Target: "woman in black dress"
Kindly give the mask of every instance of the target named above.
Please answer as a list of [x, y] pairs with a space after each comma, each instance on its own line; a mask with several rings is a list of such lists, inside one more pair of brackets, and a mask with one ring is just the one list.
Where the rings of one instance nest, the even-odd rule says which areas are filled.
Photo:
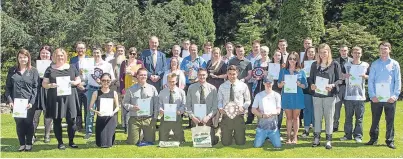
[[[47, 90], [41, 86], [38, 86], [37, 91], [36, 109], [33, 121], [34, 127], [34, 134], [33, 141], [34, 143], [36, 139], [36, 135], [35, 135], [37, 128], [39, 124], [40, 117], [43, 111], [45, 115], [46, 113], [46, 106]], [[46, 118], [45, 116], [44, 121], [44, 125], [45, 129], [44, 140], [45, 144], [50, 142], [50, 135], [52, 120], [52, 118]], [[51, 60], [51, 50], [50, 46], [44, 45], [40, 50], [40, 54], [38, 58], [38, 60]], [[39, 80], [39, 84], [41, 84], [43, 79], [44, 78], [40, 76]]]
[[[108, 73], [104, 73], [101, 77], [101, 89], [93, 93], [90, 103], [90, 107], [96, 104], [96, 110], [92, 107], [89, 109], [97, 114], [96, 125], [96, 144], [98, 147], [107, 148], [112, 146], [114, 142], [115, 137], [116, 121], [117, 120], [115, 115], [119, 110], [119, 106], [118, 95], [116, 91], [110, 90], [111, 80], [111, 75]], [[105, 107], [111, 107], [112, 112], [105, 112]], [[102, 100], [110, 100], [110, 105], [104, 103], [108, 103]], [[101, 102], [103, 103], [101, 106]], [[101, 109], [102, 106], [102, 111]]]
[[[43, 87], [48, 90], [47, 102], [46, 107], [46, 117], [53, 118], [54, 126], [53, 126], [56, 139], [58, 140], [58, 149], [63, 150], [67, 147], [63, 144], [62, 135], [62, 127], [61, 123], [63, 118], [65, 118], [68, 125], [67, 129], [69, 140], [69, 146], [72, 148], [79, 148], [74, 142], [75, 131], [75, 119], [79, 111], [79, 102], [77, 90], [77, 85], [81, 84], [81, 81], [78, 70], [73, 66], [67, 63], [67, 54], [65, 50], [60, 48], [55, 50], [53, 54], [53, 64], [45, 71], [44, 78], [42, 84]], [[56, 77], [66, 77], [70, 78], [69, 86], [71, 85], [71, 95], [59, 95], [58, 97], [57, 91], [61, 85], [56, 83]]]
[[29, 52], [25, 49], [21, 49], [17, 55], [18, 60], [17, 61], [16, 66], [10, 68], [7, 75], [6, 84], [5, 96], [6, 96], [10, 107], [14, 109], [14, 100], [21, 99], [28, 100], [27, 109], [27, 114], [25, 118], [14, 117], [16, 124], [16, 128], [20, 146], [19, 151], [31, 151], [32, 147], [32, 140], [34, 132], [33, 124], [33, 119], [35, 111], [34, 107], [37, 92], [38, 82], [39, 75], [37, 69], [31, 66], [31, 57]]
[[207, 82], [213, 85], [218, 89], [222, 83], [224, 83], [225, 80], [227, 76], [226, 74], [227, 64], [222, 60], [221, 53], [220, 49], [218, 47], [214, 47], [212, 53], [212, 58], [207, 63], [207, 68], [206, 68], [208, 72]]

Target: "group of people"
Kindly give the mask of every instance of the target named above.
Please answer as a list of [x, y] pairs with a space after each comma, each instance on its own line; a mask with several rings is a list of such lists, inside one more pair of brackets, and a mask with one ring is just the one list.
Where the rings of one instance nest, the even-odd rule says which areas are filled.
[[[345, 113], [344, 136], [341, 140], [354, 140], [358, 143], [362, 142], [364, 105], [366, 98], [365, 81], [368, 80], [368, 96], [371, 101], [372, 123], [370, 130], [370, 139], [367, 145], [375, 145], [378, 140], [380, 118], [384, 109], [386, 118], [386, 145], [394, 150], [394, 120], [396, 105], [401, 89], [401, 77], [399, 63], [390, 57], [392, 49], [388, 42], [382, 42], [379, 46], [379, 58], [370, 65], [362, 60], [363, 50], [357, 46], [353, 47], [351, 52], [352, 58], [348, 56], [349, 48], [344, 45], [340, 46], [340, 57], [333, 59], [329, 45], [324, 44], [314, 47], [310, 38], [303, 39], [303, 52], [287, 52], [287, 41], [283, 39], [279, 40], [277, 49], [269, 59], [269, 48], [261, 45], [257, 40], [252, 43], [252, 50], [246, 57], [244, 46], [225, 43], [226, 54], [222, 55], [220, 48], [212, 46], [210, 42], [204, 43], [204, 55], [198, 56], [198, 46], [185, 39], [182, 46], [176, 45], [172, 46], [172, 57], [167, 59], [165, 54], [158, 50], [159, 42], [158, 37], [152, 36], [149, 40], [149, 49], [139, 54], [134, 46], [127, 50], [121, 45], [114, 46], [112, 42], [106, 43], [106, 50], [96, 47], [92, 48], [93, 71], [82, 67], [87, 66], [86, 45], [82, 42], [76, 42], [76, 51], [78, 55], [68, 60], [68, 53], [61, 47], [53, 51], [50, 46], [42, 46], [37, 60], [51, 60], [50, 65], [43, 73], [39, 73], [38, 69], [32, 66], [31, 54], [23, 48], [18, 52], [16, 65], [9, 70], [6, 82], [6, 95], [9, 105], [13, 108], [15, 99], [28, 99], [26, 118], [15, 117], [16, 127], [20, 146], [19, 151], [30, 151], [36, 138], [35, 134], [41, 113], [43, 112], [45, 129], [44, 142], [48, 143], [52, 123], [59, 150], [66, 148], [62, 139], [62, 118], [66, 121], [70, 148], [79, 148], [74, 142], [75, 131], [85, 130], [85, 140], [93, 135], [94, 117], [97, 113], [95, 133], [96, 144], [100, 147], [110, 147], [114, 144], [117, 114], [121, 110], [122, 126], [127, 136], [127, 144], [143, 146], [156, 144], [155, 131], [159, 130], [159, 141], [169, 141], [171, 130], [174, 134], [171, 140], [185, 142], [182, 120], [184, 116], [189, 116], [189, 127], [209, 126], [212, 146], [221, 141], [224, 146], [232, 145], [233, 138], [238, 146], [246, 143], [245, 135], [246, 125], [258, 118], [254, 147], [261, 147], [268, 138], [275, 148], [282, 147], [280, 131], [284, 110], [286, 117], [286, 144], [297, 144], [301, 116], [303, 120], [304, 132], [300, 135], [305, 139], [313, 128], [313, 147], [319, 146], [322, 128], [322, 118], [324, 118], [326, 139], [325, 148], [331, 149], [332, 133], [338, 130], [341, 107], [344, 103]], [[67, 78], [71, 91], [67, 96], [58, 90], [65, 86], [60, 84], [61, 77]], [[214, 135], [217, 127], [221, 129], [220, 139]], [[381, 90], [381, 86], [385, 86], [388, 90]], [[353, 116], [355, 116], [355, 125], [353, 128]], [[157, 128], [157, 120], [161, 122]]]

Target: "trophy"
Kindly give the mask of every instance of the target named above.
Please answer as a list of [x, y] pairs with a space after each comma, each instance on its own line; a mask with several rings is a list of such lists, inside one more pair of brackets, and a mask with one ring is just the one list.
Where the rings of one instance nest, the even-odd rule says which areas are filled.
[[240, 110], [240, 106], [239, 106], [233, 101], [231, 101], [224, 106], [224, 110], [226, 114], [230, 119], [234, 119], [237, 115], [243, 113]]

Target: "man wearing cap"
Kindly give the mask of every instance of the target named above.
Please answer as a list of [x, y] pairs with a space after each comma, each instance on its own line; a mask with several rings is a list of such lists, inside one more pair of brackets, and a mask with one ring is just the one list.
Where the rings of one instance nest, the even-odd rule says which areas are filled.
[[271, 142], [275, 148], [281, 148], [281, 141], [280, 136], [279, 129], [277, 125], [278, 120], [277, 117], [281, 110], [281, 98], [280, 94], [272, 90], [273, 80], [269, 78], [265, 78], [264, 81], [265, 91], [260, 92], [255, 96], [254, 101], [252, 107], [252, 113], [258, 117], [258, 122], [256, 130], [256, 135], [254, 143], [254, 147], [262, 147], [266, 139], [269, 138]]
[[[243, 115], [245, 111], [251, 103], [250, 94], [248, 87], [245, 83], [237, 79], [238, 73], [238, 68], [234, 65], [230, 65], [227, 70], [227, 74], [228, 80], [222, 84], [219, 88], [218, 95], [218, 108], [221, 114], [223, 114], [221, 124], [221, 136], [222, 144], [225, 146], [231, 145], [234, 137], [235, 139], [235, 143], [238, 145], [244, 145], [246, 140], [245, 136], [245, 132], [246, 128]], [[227, 104], [231, 105], [235, 103], [234, 109], [229, 109]], [[228, 109], [230, 111], [224, 111]]]
[[[217, 144], [218, 140], [215, 136], [215, 133], [213, 125], [213, 117], [215, 116], [217, 109], [217, 90], [215, 86], [211, 84], [206, 82], [208, 74], [206, 69], [200, 68], [198, 72], [198, 76], [199, 82], [191, 85], [188, 90], [186, 102], [186, 107], [187, 112], [192, 120], [191, 127], [195, 127], [196, 125], [201, 126], [211, 126], [210, 133], [213, 145]], [[206, 113], [204, 117], [199, 117], [195, 115], [195, 104], [205, 104]]]

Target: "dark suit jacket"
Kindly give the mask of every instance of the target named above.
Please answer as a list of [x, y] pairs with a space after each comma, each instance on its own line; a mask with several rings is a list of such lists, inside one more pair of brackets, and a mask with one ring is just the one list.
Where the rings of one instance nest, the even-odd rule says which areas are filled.
[[[352, 58], [348, 57], [347, 61], [346, 61], [340, 57], [336, 58], [335, 61], [336, 61], [340, 64], [341, 72], [341, 73], [346, 74], [346, 70], [344, 64], [348, 62], [352, 62], [353, 60]], [[342, 85], [345, 85], [345, 80], [342, 80]]]
[[163, 53], [159, 51], [158, 50], [157, 57], [157, 61], [156, 66], [154, 69], [152, 56], [150, 50], [144, 50], [141, 55], [141, 59], [143, 62], [145, 67], [148, 71], [148, 74], [147, 76], [149, 79], [151, 75], [157, 75], [161, 77], [162, 80], [166, 65], [166, 55]]

